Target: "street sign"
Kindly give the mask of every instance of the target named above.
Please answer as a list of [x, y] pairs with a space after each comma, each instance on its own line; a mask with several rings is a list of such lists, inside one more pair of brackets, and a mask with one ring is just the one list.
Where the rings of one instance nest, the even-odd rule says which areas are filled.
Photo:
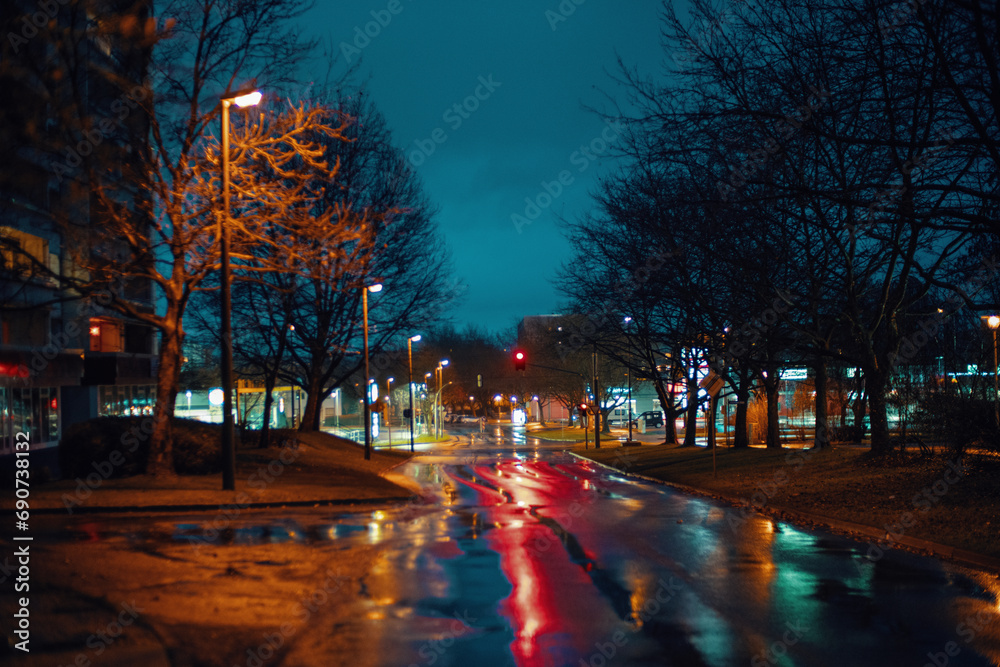
[[708, 375], [699, 382], [699, 387], [706, 390], [706, 391], [710, 396], [715, 397], [721, 390], [725, 384], [725, 380], [714, 371], [709, 371]]

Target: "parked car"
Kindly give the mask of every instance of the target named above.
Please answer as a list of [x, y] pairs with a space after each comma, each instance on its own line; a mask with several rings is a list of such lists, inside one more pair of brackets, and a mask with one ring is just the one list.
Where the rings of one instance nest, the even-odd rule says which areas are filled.
[[644, 419], [647, 427], [659, 428], [664, 425], [663, 415], [661, 411], [648, 411], [639, 415], [638, 419]]

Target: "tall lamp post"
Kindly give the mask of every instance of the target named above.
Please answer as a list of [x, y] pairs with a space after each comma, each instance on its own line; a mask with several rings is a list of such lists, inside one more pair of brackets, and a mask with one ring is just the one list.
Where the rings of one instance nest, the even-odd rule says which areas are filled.
[[435, 399], [435, 410], [434, 414], [435, 426], [435, 439], [438, 439], [443, 431], [440, 427], [440, 406], [441, 392], [443, 388], [443, 370], [450, 362], [446, 359], [440, 361], [437, 367], [435, 368], [436, 378], [438, 382], [438, 390]]
[[230, 134], [229, 112], [230, 106], [247, 107], [258, 104], [262, 96], [258, 90], [233, 93], [220, 98], [222, 125], [221, 129], [222, 149], [221, 153], [222, 169], [222, 188], [223, 208], [218, 223], [218, 235], [220, 242], [220, 256], [221, 272], [220, 289], [222, 298], [221, 329], [222, 347], [221, 370], [223, 394], [223, 419], [221, 448], [223, 468], [223, 490], [235, 490], [235, 454], [233, 408], [233, 359], [231, 317], [232, 309], [231, 294], [230, 238], [228, 221], [230, 217], [230, 181], [229, 162]]
[[376, 293], [382, 290], [382, 284], [378, 283], [363, 288], [363, 346], [365, 377], [363, 384], [365, 388], [363, 419], [365, 423], [365, 443], [364, 456], [365, 460], [371, 460], [372, 444], [372, 437], [370, 403], [371, 392], [369, 382], [369, 355], [368, 332], [368, 292]]
[[389, 413], [391, 409], [391, 383], [394, 382], [394, 377], [387, 378], [386, 408], [385, 412], [386, 414], [386, 427], [388, 435], [389, 444], [389, 448], [392, 449], [391, 422]]
[[997, 366], [998, 359], [997, 340], [997, 331], [1000, 326], [1000, 316], [996, 315], [991, 315], [984, 318], [988, 327], [992, 331], [993, 339], [994, 381], [994, 404], [995, 412], [994, 416], [996, 429], [1000, 429], [1000, 376], [1000, 370]]
[[410, 452], [414, 453], [414, 417], [413, 394], [412, 369], [412, 343], [421, 341], [421, 335], [418, 334], [408, 338], [408, 376], [409, 398], [409, 405], [410, 415], [409, 419], [410, 441]]

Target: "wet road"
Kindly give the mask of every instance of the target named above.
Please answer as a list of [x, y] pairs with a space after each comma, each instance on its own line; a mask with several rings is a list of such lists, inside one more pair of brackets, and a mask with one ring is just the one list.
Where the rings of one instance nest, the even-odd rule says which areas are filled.
[[[874, 561], [865, 555], [870, 545], [753, 515], [746, 518], [725, 504], [625, 478], [563, 452], [554, 444], [541, 445], [505, 431], [498, 437], [426, 451], [399, 469], [422, 487], [422, 502], [387, 511], [339, 515], [292, 515], [276, 521], [264, 513], [249, 517], [226, 538], [232, 542], [335, 541], [382, 544], [382, 556], [364, 581], [365, 596], [355, 614], [366, 625], [366, 649], [377, 653], [374, 664], [471, 666], [738, 665], [991, 665], [1000, 663], [1000, 581], [992, 576], [905, 553], [889, 553]], [[196, 523], [178, 523], [173, 538], [204, 534]]]

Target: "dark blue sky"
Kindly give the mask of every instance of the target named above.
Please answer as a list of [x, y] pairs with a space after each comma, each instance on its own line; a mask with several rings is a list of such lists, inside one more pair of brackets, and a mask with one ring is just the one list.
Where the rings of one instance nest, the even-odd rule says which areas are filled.
[[[455, 278], [468, 286], [453, 314], [457, 324], [475, 323], [493, 330], [507, 329], [525, 315], [555, 312], [562, 300], [550, 282], [561, 263], [569, 258], [570, 247], [555, 222], [558, 216], [575, 217], [590, 207], [590, 192], [608, 160], [597, 160], [607, 138], [613, 141], [616, 133], [583, 105], [603, 105], [602, 91], [615, 91], [608, 73], [615, 70], [615, 53], [649, 73], [660, 70], [659, 23], [660, 0], [607, 1], [507, 0], [503, 2], [404, 0], [321, 0], [307, 18], [311, 29], [345, 62], [362, 62], [360, 76], [423, 180], [428, 197], [439, 207], [438, 221], [454, 257]], [[526, 216], [527, 197], [542, 204], [534, 220]], [[555, 195], [548, 206], [545, 182]], [[518, 228], [511, 216], [524, 216]]]

